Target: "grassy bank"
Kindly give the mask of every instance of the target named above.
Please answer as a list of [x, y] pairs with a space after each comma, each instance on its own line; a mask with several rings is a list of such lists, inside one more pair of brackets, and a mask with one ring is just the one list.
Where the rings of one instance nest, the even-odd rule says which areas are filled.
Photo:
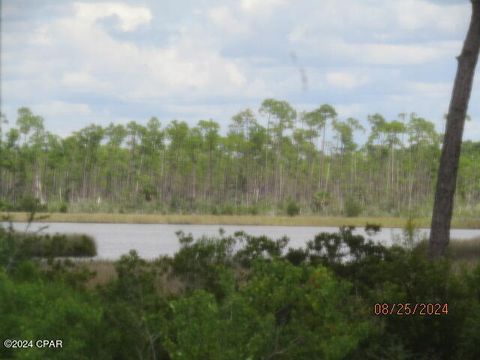
[[[383, 227], [404, 227], [406, 223], [406, 219], [401, 217], [349, 217], [299, 216], [292, 217], [282, 216], [250, 215], [191, 215], [173, 214], [169, 215], [159, 214], [128, 214], [106, 213], [49, 213], [51, 214], [37, 214], [41, 217], [45, 215], [49, 216], [41, 221], [52, 222], [104, 223], [160, 224], [192, 224], [215, 225], [234, 225], [311, 226], [330, 226], [335, 227], [343, 225], [350, 225], [362, 227], [367, 223], [372, 223], [379, 224]], [[480, 229], [480, 218], [463, 218], [453, 220], [452, 228], [463, 228]], [[27, 213], [15, 212], [17, 213], [0, 213], [3, 216], [9, 215], [12, 221], [27, 221]], [[420, 218], [415, 221], [416, 226], [421, 227], [430, 227], [430, 218]]]

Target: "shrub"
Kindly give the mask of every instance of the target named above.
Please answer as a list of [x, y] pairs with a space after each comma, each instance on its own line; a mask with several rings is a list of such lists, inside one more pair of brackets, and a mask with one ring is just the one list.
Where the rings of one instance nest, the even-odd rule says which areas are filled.
[[[0, 312], [2, 319], [0, 323], [0, 332], [4, 338], [19, 339], [34, 339], [33, 348], [19, 349], [8, 349], [4, 346], [0, 346], [0, 358], [6, 359], [17, 358], [46, 359], [75, 359], [80, 357], [94, 359], [105, 358], [106, 349], [102, 348], [99, 340], [106, 329], [102, 328], [102, 311], [101, 306], [98, 302], [92, 301], [89, 295], [75, 290], [59, 281], [52, 282], [44, 281], [13, 281], [0, 271]], [[62, 339], [62, 349], [35, 348], [36, 339]]]
[[[198, 290], [188, 296], [172, 302], [173, 318], [169, 337], [165, 342], [170, 356], [174, 359], [309, 359], [315, 358], [336, 359], [344, 358], [355, 349], [358, 343], [369, 334], [370, 328], [368, 316], [359, 315], [361, 305], [350, 294], [350, 285], [346, 282], [336, 280], [324, 267], [296, 267], [282, 260], [256, 261], [246, 283], [239, 290], [229, 293], [225, 299], [220, 302], [213, 296], [203, 290]], [[348, 305], [338, 306], [340, 302]]]
[[348, 217], [356, 217], [360, 215], [362, 211], [362, 208], [360, 204], [357, 200], [352, 197], [347, 197], [345, 201], [344, 202], [344, 214]]
[[87, 235], [79, 234], [56, 234], [52, 235], [48, 234], [40, 234], [15, 232], [12, 227], [6, 229], [0, 226], [0, 266], [4, 266], [8, 271], [16, 267], [21, 261], [32, 258], [76, 257], [91, 257], [96, 255], [97, 251], [95, 242], [93, 238]]
[[62, 203], [61, 203], [59, 207], [59, 211], [62, 213], [67, 213], [68, 209], [68, 204], [64, 202]]
[[221, 206], [220, 213], [223, 215], [233, 215], [235, 213], [235, 209], [233, 205], [229, 204], [223, 204], [225, 205]]
[[118, 359], [131, 359], [135, 358], [154, 359], [169, 359], [164, 349], [163, 342], [167, 329], [167, 323], [166, 316], [170, 313], [167, 300], [164, 294], [161, 280], [165, 272], [163, 265], [156, 262], [149, 262], [141, 259], [135, 251], [131, 250], [129, 254], [123, 256], [116, 263], [117, 278], [106, 286], [101, 292], [101, 297], [104, 308], [104, 322], [106, 330], [102, 338], [105, 347], [109, 350], [111, 355], [103, 358]]
[[328, 206], [330, 202], [330, 193], [326, 191], [317, 191], [314, 195], [312, 199], [312, 205], [311, 203], [312, 209], [316, 212], [320, 212], [325, 210]]
[[287, 203], [286, 211], [288, 216], [293, 216], [291, 217], [298, 215], [300, 211], [300, 207], [299, 206], [295, 201], [291, 200]]
[[47, 209], [45, 204], [41, 204], [39, 199], [33, 196], [34, 195], [27, 194], [22, 197], [17, 205], [15, 210], [19, 211], [23, 211], [35, 213], [35, 212], [42, 211]]
[[480, 238], [472, 238], [474, 239], [462, 240], [453, 240], [449, 242], [448, 249], [449, 254], [453, 260], [480, 260]]
[[285, 237], [275, 240], [271, 239], [266, 236], [251, 236], [243, 232], [237, 232], [234, 239], [240, 246], [235, 253], [234, 256], [235, 261], [243, 266], [248, 267], [256, 260], [261, 259], [265, 259], [269, 260], [281, 257], [282, 254], [289, 241], [289, 239]]
[[7, 201], [0, 199], [0, 211], [10, 210], [12, 208], [11, 203], [10, 205]]
[[258, 205], [251, 205], [248, 209], [248, 213], [252, 215], [258, 215], [259, 213], [259, 209]]
[[201, 288], [206, 289], [220, 297], [224, 295], [225, 291], [222, 286], [222, 280], [221, 276], [232, 264], [233, 248], [235, 241], [232, 237], [210, 238], [203, 237], [194, 241], [191, 235], [186, 235], [181, 231], [177, 235], [181, 244], [181, 248], [174, 256], [172, 260], [172, 269], [176, 276], [179, 276], [188, 290], [198, 289]]
[[299, 265], [303, 263], [307, 260], [308, 256], [308, 251], [302, 248], [295, 249], [291, 248], [290, 247], [285, 257], [288, 261], [294, 265]]

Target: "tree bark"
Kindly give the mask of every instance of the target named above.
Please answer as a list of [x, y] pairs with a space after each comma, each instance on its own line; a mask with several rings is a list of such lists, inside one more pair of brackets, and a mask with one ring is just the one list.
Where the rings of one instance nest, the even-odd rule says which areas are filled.
[[464, 125], [477, 61], [480, 47], [480, 0], [472, 0], [472, 14], [470, 24], [461, 54], [458, 58], [458, 66], [448, 113], [446, 129], [438, 174], [432, 218], [429, 246], [429, 255], [432, 260], [444, 255], [448, 245], [454, 198]]

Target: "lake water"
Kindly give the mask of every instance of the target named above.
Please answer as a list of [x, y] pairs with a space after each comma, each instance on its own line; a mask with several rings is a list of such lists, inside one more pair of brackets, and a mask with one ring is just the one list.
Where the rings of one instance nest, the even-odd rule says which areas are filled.
[[[219, 229], [224, 229], [227, 236], [241, 230], [251, 235], [266, 235], [271, 238], [277, 239], [286, 236], [291, 239], [287, 247], [302, 247], [317, 234], [321, 232], [338, 232], [338, 227], [322, 227], [304, 226], [300, 227], [286, 226], [247, 226], [227, 225], [141, 224], [109, 224], [87, 223], [32, 223], [28, 231], [35, 231], [44, 226], [48, 226], [43, 232], [50, 233], [83, 233], [93, 236], [97, 243], [97, 259], [117, 259], [122, 255], [127, 253], [134, 248], [142, 258], [152, 259], [160, 255], [173, 255], [179, 248], [176, 232], [181, 230], [186, 234], [190, 233], [196, 238], [205, 235], [218, 235]], [[402, 236], [402, 229], [396, 228], [384, 228], [376, 235], [371, 238], [385, 245], [391, 244], [394, 239]], [[452, 229], [451, 234], [451, 239], [468, 239], [480, 237], [480, 229]], [[14, 223], [14, 228], [18, 230], [25, 230], [26, 223]], [[428, 237], [429, 229], [419, 229], [420, 235]], [[354, 233], [366, 235], [363, 229], [357, 228]]]

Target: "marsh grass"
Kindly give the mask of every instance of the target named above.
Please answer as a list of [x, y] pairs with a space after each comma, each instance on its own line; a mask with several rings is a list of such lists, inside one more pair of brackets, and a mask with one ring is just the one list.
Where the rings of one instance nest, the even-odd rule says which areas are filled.
[[97, 252], [96, 244], [94, 240], [91, 236], [83, 234], [52, 234], [16, 233], [16, 237], [15, 240], [16, 244], [24, 256], [35, 257], [42, 257], [46, 258], [51, 257], [91, 257], [96, 256]]
[[480, 237], [476, 238], [465, 240], [454, 240], [450, 241], [448, 248], [449, 255], [455, 260], [460, 261], [460, 260], [465, 261], [480, 261]]
[[466, 240], [454, 240], [450, 241], [448, 249], [448, 255], [452, 261], [453, 270], [458, 273], [467, 271], [468, 272], [474, 270], [480, 263], [480, 237]]
[[[49, 215], [39, 221], [48, 222], [102, 223], [124, 223], [147, 224], [183, 224], [216, 225], [253, 225], [276, 226], [321, 226], [336, 227], [344, 225], [352, 225], [358, 227], [364, 227], [366, 223], [373, 223], [378, 224], [382, 227], [391, 227], [404, 228], [407, 219], [402, 217], [357, 217], [353, 218], [309, 215], [291, 217], [287, 216], [249, 215], [226, 215], [166, 214], [139, 214], [133, 213], [129, 214], [107, 213], [52, 213], [39, 215]], [[480, 228], [480, 218], [464, 218], [460, 219], [454, 219], [452, 226], [455, 228]], [[10, 213], [9, 216], [12, 221], [28, 221], [28, 213], [19, 213]], [[416, 226], [421, 227], [430, 227], [430, 218], [420, 218], [416, 220]]]
[[79, 263], [82, 266], [84, 266], [94, 274], [87, 283], [87, 287], [103, 286], [116, 279], [118, 275], [115, 268], [115, 264], [113, 261], [105, 260], [92, 260]]
[[[118, 279], [117, 265], [117, 261], [91, 259], [86, 261], [80, 260], [75, 262], [75, 266], [77, 270], [86, 269], [91, 275], [85, 284], [86, 287], [92, 289], [92, 288], [105, 286]], [[157, 274], [155, 283], [156, 287], [161, 288], [163, 292], [173, 295], [183, 293], [185, 290], [185, 285], [179, 277], [172, 274], [172, 270], [170, 267], [167, 272]], [[155, 260], [144, 260], [147, 267], [155, 267]]]
[[[447, 257], [454, 263], [458, 264], [462, 263], [468, 265], [466, 266], [472, 265], [473, 266], [480, 262], [480, 237], [470, 239], [460, 240], [452, 239], [449, 243], [447, 250]], [[422, 240], [415, 248], [420, 249], [426, 253], [428, 246], [428, 240]]]

